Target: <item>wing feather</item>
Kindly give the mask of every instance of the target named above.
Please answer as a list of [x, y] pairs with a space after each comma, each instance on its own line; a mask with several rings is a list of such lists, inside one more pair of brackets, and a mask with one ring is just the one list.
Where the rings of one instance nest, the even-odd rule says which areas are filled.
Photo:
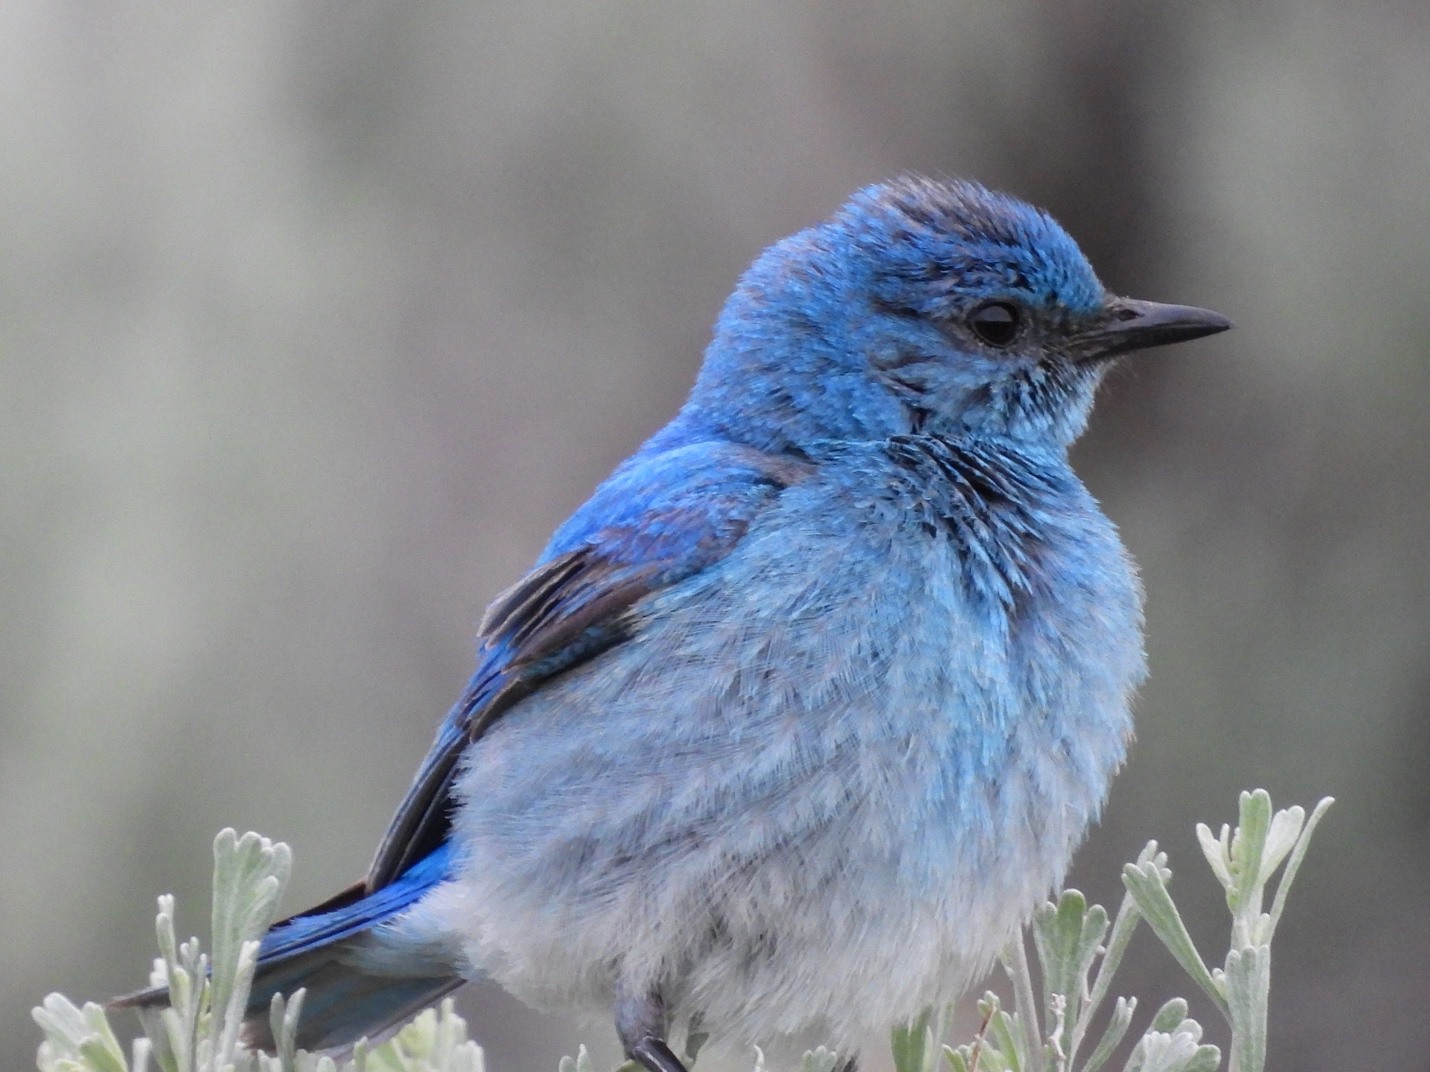
[[586, 531], [574, 547], [548, 557], [492, 603], [481, 623], [478, 667], [462, 696], [443, 722], [433, 745], [379, 847], [364, 885], [369, 892], [382, 889], [443, 845], [450, 825], [451, 793], [462, 751], [514, 705], [553, 677], [628, 639], [637, 625], [636, 607], [644, 598], [708, 568], [732, 552], [756, 516], [786, 488], [809, 472], [808, 464], [725, 444], [720, 456], [667, 477], [638, 509], [632, 510], [632, 488], [623, 486], [619, 472], [570, 523]]

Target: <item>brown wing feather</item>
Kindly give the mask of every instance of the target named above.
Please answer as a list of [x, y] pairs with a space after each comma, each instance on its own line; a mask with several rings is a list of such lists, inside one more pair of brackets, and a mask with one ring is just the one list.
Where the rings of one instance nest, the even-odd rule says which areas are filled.
[[[484, 617], [480, 633], [484, 655], [499, 644], [513, 654], [496, 662], [489, 674], [476, 676], [443, 727], [453, 729], [443, 747], [430, 754], [379, 846], [365, 884], [370, 891], [386, 885], [434, 848], [444, 831], [443, 817], [461, 749], [481, 735], [492, 722], [551, 675], [547, 662], [564, 652], [572, 652], [572, 663], [582, 661], [623, 638], [623, 613], [651, 590], [660, 570], [657, 566], [625, 567], [606, 562], [589, 546], [564, 554], [538, 567], [495, 600]], [[583, 633], [603, 625], [607, 628], [584, 649], [571, 650]]]
[[370, 891], [385, 886], [441, 843], [447, 832], [450, 791], [462, 750], [486, 731], [497, 718], [546, 681], [624, 640], [633, 622], [629, 610], [652, 591], [678, 582], [723, 557], [743, 536], [751, 520], [785, 489], [808, 475], [814, 467], [804, 460], [764, 454], [751, 448], [729, 444], [724, 447], [726, 467], [714, 481], [709, 470], [690, 470], [688, 484], [666, 488], [666, 495], [635, 523], [615, 524], [600, 531], [600, 538], [539, 565], [495, 600], [481, 621], [479, 668], [458, 704], [453, 708], [380, 845], [365, 884]]

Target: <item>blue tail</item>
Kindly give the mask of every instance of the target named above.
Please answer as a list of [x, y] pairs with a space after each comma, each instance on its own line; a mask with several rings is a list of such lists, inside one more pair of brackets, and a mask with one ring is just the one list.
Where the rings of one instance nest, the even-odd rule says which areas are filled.
[[[275, 925], [261, 941], [258, 965], [245, 1014], [244, 1041], [248, 1046], [273, 1051], [274, 1041], [268, 1010], [274, 993], [289, 995], [303, 987], [306, 991], [297, 1031], [297, 1046], [309, 1050], [342, 1049], [365, 1036], [374, 1039], [465, 982], [452, 963], [435, 959], [429, 946], [405, 959], [396, 935], [386, 927], [447, 876], [451, 849], [445, 842], [387, 886], [369, 893], [359, 884], [314, 909]], [[151, 1007], [168, 1003], [167, 989], [160, 986], [116, 999], [110, 1006]]]

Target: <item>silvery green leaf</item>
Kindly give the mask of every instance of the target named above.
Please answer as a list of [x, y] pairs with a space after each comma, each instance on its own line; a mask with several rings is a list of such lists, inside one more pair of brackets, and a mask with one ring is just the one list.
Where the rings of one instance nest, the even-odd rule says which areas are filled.
[[578, 1053], [574, 1062], [574, 1072], [594, 1072], [594, 1066], [588, 1050], [584, 1045], [578, 1046]]
[[1228, 897], [1233, 913], [1238, 915], [1248, 908], [1259, 912], [1261, 864], [1272, 817], [1272, 805], [1268, 794], [1262, 789], [1240, 794], [1239, 822], [1232, 839], [1231, 856], [1234, 888]]
[[177, 1072], [180, 1067], [178, 1048], [175, 1041], [182, 1031], [180, 1018], [171, 1008], [160, 1009], [139, 1009], [139, 1017], [146, 1037], [152, 1045], [154, 1062], [162, 1072]]
[[1327, 796], [1319, 801], [1299, 834], [1276, 892], [1265, 929], [1264, 941], [1269, 943], [1285, 906], [1285, 901], [1308, 847], [1311, 836], [1335, 798]]
[[1011, 1072], [1011, 1067], [1002, 1051], [985, 1037], [973, 1045], [960, 1046], [956, 1051], [951, 1048], [944, 1048], [950, 1072]]
[[999, 1009], [988, 1023], [985, 1035], [992, 1038], [996, 1047], [1003, 1055], [1009, 1069], [1016, 1072], [1032, 1068], [1032, 1062], [1023, 1050], [1024, 1029], [1019, 1017]]
[[990, 1026], [1006, 1025], [1007, 1029], [1016, 1031], [1019, 1040], [1015, 1046], [1002, 1046], [1011, 1066], [1021, 1072], [1042, 1072], [1044, 1066], [1043, 1045], [1038, 1023], [1038, 1009], [1034, 995], [1031, 972], [1024, 943], [1020, 934], [1005, 949], [1000, 960], [1013, 985], [1016, 1015], [1010, 1016], [1000, 1011], [990, 1022]]
[[[345, 1066], [342, 1072], [368, 1072], [368, 1066], [372, 1048], [367, 1038], [362, 1038], [354, 1045], [352, 1058], [349, 1066]], [[304, 1051], [299, 1051], [297, 1064], [300, 1072], [313, 1072], [313, 1063], [310, 1056]], [[372, 1072], [379, 1072], [375, 1068]]]
[[799, 1072], [833, 1072], [838, 1063], [838, 1055], [833, 1051], [821, 1046], [811, 1051], [807, 1051], [803, 1054], [800, 1064]]
[[1188, 1012], [1188, 1003], [1180, 997], [1168, 1000], [1153, 1017], [1149, 1030], [1166, 1033], [1170, 1033], [1176, 1030], [1187, 1018]]
[[39, 1007], [32, 1008], [32, 1016], [52, 1042], [52, 1055], [57, 1058], [67, 1057], [75, 1053], [80, 1042], [88, 1033], [82, 1010], [61, 993], [50, 993]]
[[1127, 1072], [1181, 1072], [1196, 1055], [1197, 1047], [1195, 1042], [1183, 1035], [1149, 1030], [1138, 1043], [1128, 1061]]
[[401, 1028], [392, 1041], [399, 1043], [391, 1049], [404, 1054], [421, 1055], [430, 1054], [436, 1048], [438, 1037], [438, 1028], [436, 1012], [432, 1009], [425, 1009]]
[[1061, 995], [1065, 1000], [1064, 1015], [1069, 1027], [1079, 1019], [1082, 998], [1088, 991], [1088, 976], [1108, 927], [1107, 912], [1099, 905], [1088, 906], [1084, 896], [1078, 890], [1067, 890], [1061, 894], [1056, 904], [1046, 904], [1034, 913], [1032, 928], [1035, 946], [1044, 979], [1044, 1015], [1052, 1019], [1054, 995]]
[[1158, 849], [1158, 841], [1150, 840], [1139, 854], [1135, 862], [1137, 867], [1143, 867], [1150, 864], [1156, 867], [1165, 882], [1171, 879], [1171, 872], [1167, 865], [1167, 854]]
[[[123, 1050], [109, 1024], [104, 1009], [96, 1003], [87, 1002], [79, 1011], [81, 1032], [77, 1038], [77, 1053], [86, 1069], [96, 1072], [127, 1072], [128, 1064]], [[62, 998], [65, 1005], [73, 1010], [73, 1004]]]
[[428, 1058], [434, 1070], [445, 1072], [484, 1072], [484, 1054], [477, 1043], [468, 1039], [465, 1021], [456, 1013], [454, 1000], [446, 997], [435, 1011], [436, 1031], [435, 1044]]
[[1111, 926], [1111, 933], [1108, 938], [1089, 993], [1078, 1030], [1080, 1036], [1089, 1020], [1094, 1017], [1108, 994], [1113, 979], [1141, 916], [1131, 893], [1126, 893]]
[[40, 1058], [51, 1067], [61, 1071], [69, 1066], [90, 1072], [127, 1072], [127, 1062], [122, 1048], [115, 1037], [102, 1007], [91, 1002], [80, 1008], [59, 993], [52, 993], [45, 998], [42, 1005], [32, 1010], [32, 1016], [46, 1034], [48, 1047]]
[[993, 992], [988, 990], [976, 1005], [982, 1025], [974, 1043], [956, 1048], [943, 1047], [942, 1052], [955, 1072], [970, 1070], [974, 1072], [1009, 1072], [1020, 1067], [1014, 1039], [1019, 1036], [1019, 1027], [1010, 1016], [1001, 1010], [999, 997]]
[[1217, 1046], [1210, 1044], [1200, 1044], [1196, 1049], [1190, 1060], [1183, 1065], [1182, 1072], [1217, 1072], [1221, 1063], [1221, 1051]]
[[1229, 891], [1234, 887], [1234, 880], [1230, 868], [1229, 828], [1223, 823], [1219, 837], [1214, 837], [1210, 829], [1206, 824], [1198, 823], [1195, 828], [1199, 844], [1208, 863], [1224, 890]]
[[1299, 805], [1277, 812], [1272, 817], [1266, 839], [1258, 881], [1264, 886], [1293, 849], [1305, 822], [1305, 811]]
[[291, 873], [291, 854], [287, 846], [249, 832], [240, 838], [232, 828], [226, 828], [215, 838], [211, 926], [213, 1007], [214, 1016], [209, 1035], [218, 1062], [228, 1061], [233, 1053], [256, 957], [256, 947], [250, 951], [245, 965], [244, 949], [249, 942], [256, 943], [276, 919], [278, 900]]
[[1167, 890], [1162, 870], [1152, 863], [1139, 865], [1127, 864], [1123, 870], [1124, 883], [1136, 902], [1138, 909], [1158, 937], [1192, 978], [1212, 999], [1220, 1009], [1225, 1010], [1225, 1000], [1218, 985], [1196, 948]]
[[410, 1064], [396, 1043], [396, 1038], [391, 1038], [378, 1046], [370, 1046], [362, 1060], [366, 1072], [410, 1072]]
[[1215, 1046], [1198, 1044], [1183, 1034], [1166, 1034], [1149, 1031], [1135, 1048], [1126, 1066], [1127, 1072], [1216, 1072], [1220, 1062], [1220, 1050]]
[[891, 1049], [896, 1072], [926, 1072], [926, 1061], [929, 1050], [936, 1050], [938, 1040], [934, 1039], [929, 1029], [934, 1010], [930, 1007], [925, 1009], [911, 1021], [896, 1026], [891, 1033]]
[[162, 974], [169, 988], [171, 1005], [187, 1007], [191, 982], [187, 972], [180, 968], [179, 946], [174, 926], [175, 901], [172, 895], [161, 895], [158, 899], [158, 912], [156, 918], [156, 936], [163, 968]]
[[1130, 1026], [1136, 1007], [1136, 999], [1117, 997], [1106, 1029], [1094, 1050], [1082, 1067], [1082, 1072], [1097, 1072], [1106, 1062], [1125, 1036]]
[[274, 993], [270, 1003], [270, 1026], [275, 1042], [276, 1056], [281, 1072], [296, 1072], [296, 1030], [307, 990], [301, 988], [286, 998], [280, 993]]

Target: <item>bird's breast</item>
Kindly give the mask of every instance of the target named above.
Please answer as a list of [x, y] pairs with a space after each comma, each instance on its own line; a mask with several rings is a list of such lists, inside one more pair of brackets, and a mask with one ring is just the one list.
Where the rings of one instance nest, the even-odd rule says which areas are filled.
[[591, 994], [604, 994], [604, 965], [619, 963], [625, 979], [662, 986], [672, 964], [682, 964], [681, 1001], [758, 1034], [799, 1030], [811, 1007], [883, 1023], [967, 983], [1062, 873], [1126, 749], [1129, 694], [1142, 675], [1139, 590], [1114, 531], [1070, 473], [1010, 475], [981, 460], [978, 472], [945, 473], [957, 459], [902, 457], [874, 447], [836, 459], [779, 497], [720, 564], [641, 602], [630, 639], [522, 699], [468, 752], [458, 829], [466, 850], [467, 928], [503, 981], [538, 1001], [580, 981], [546, 974], [544, 963], [585, 964]]

